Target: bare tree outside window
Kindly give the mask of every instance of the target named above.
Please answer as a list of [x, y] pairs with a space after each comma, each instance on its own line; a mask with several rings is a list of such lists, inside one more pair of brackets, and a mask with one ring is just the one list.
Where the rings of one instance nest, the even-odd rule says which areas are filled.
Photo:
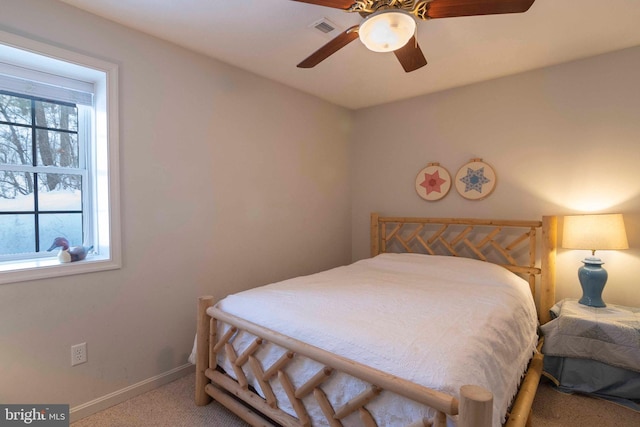
[[82, 244], [82, 215], [83, 167], [78, 136], [78, 109], [76, 105], [0, 91], [0, 255], [27, 253], [46, 251], [54, 238], [63, 236], [77, 244]]

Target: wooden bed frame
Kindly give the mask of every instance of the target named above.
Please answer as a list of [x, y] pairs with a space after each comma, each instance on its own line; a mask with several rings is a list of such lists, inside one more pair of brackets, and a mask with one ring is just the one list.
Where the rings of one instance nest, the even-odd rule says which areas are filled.
[[[436, 410], [434, 420], [418, 420], [409, 426], [445, 427], [447, 415], [458, 415], [458, 427], [490, 427], [492, 422], [492, 393], [475, 385], [461, 386], [459, 398], [422, 386], [331, 353], [213, 308], [206, 312], [216, 302], [211, 295], [198, 298], [198, 310], [195, 401], [198, 406], [205, 405], [213, 398], [253, 426], [311, 426], [311, 421], [302, 400], [306, 395], [314, 395], [330, 427], [342, 427], [341, 419], [357, 411], [364, 427], [379, 427], [365, 406], [385, 389]], [[496, 263], [527, 278], [537, 306], [540, 323], [549, 321], [549, 310], [554, 303], [555, 289], [556, 217], [543, 217], [542, 221], [485, 220], [477, 219], [382, 217], [374, 213], [371, 217], [371, 256], [386, 252], [409, 252], [470, 257]], [[504, 426], [511, 427], [530, 426], [530, 412], [542, 370], [542, 355], [539, 351], [533, 357]], [[341, 407], [333, 409], [321, 386], [336, 370], [371, 384], [367, 390]], [[296, 389], [284, 367], [296, 357], [309, 358], [325, 366], [317, 374]], [[273, 366], [263, 366], [253, 354], [267, 341], [288, 350]], [[269, 381], [278, 378], [296, 414], [292, 416], [280, 408]], [[239, 355], [231, 343], [237, 331], [246, 331], [257, 338]], [[237, 380], [228, 375], [218, 367], [216, 355], [223, 351], [231, 363]], [[255, 375], [265, 397], [261, 397], [248, 383], [243, 366]], [[217, 335], [219, 321], [229, 325], [228, 331], [222, 336]]]

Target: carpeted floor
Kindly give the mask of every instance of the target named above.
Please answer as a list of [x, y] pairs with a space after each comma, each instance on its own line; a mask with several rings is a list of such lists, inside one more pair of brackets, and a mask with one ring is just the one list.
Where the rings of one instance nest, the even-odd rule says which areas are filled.
[[[193, 400], [195, 375], [191, 374], [164, 386], [131, 399], [113, 407], [73, 423], [73, 427], [194, 427], [202, 426], [223, 427], [248, 427], [246, 424], [215, 402], [204, 407], [196, 407]], [[640, 427], [640, 413], [631, 410], [606, 401], [586, 396], [565, 394], [555, 391], [547, 380], [543, 379], [533, 404], [533, 427]]]

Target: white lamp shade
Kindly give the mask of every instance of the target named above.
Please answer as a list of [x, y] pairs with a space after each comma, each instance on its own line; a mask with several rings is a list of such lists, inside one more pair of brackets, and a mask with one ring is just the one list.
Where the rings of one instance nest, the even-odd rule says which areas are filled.
[[402, 47], [414, 36], [416, 29], [416, 20], [408, 13], [401, 10], [384, 10], [375, 13], [367, 17], [359, 27], [359, 37], [363, 44], [369, 49], [376, 52], [388, 52], [396, 50]]
[[577, 215], [564, 217], [562, 247], [569, 249], [610, 250], [628, 249], [628, 243], [622, 214], [596, 214], [594, 215]]

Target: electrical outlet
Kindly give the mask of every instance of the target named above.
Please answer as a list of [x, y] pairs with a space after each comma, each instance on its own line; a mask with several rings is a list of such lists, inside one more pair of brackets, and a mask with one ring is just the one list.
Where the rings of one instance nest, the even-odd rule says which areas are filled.
[[71, 366], [75, 366], [87, 362], [87, 347], [86, 342], [82, 343], [71, 346]]

